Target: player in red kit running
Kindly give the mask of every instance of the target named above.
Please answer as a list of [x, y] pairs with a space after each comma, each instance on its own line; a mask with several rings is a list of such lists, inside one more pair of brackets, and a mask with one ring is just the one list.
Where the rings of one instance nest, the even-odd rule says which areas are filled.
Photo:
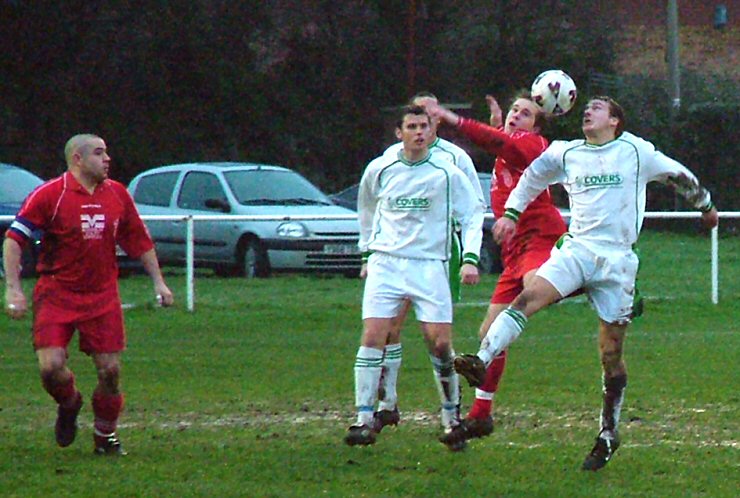
[[69, 169], [63, 175], [43, 184], [30, 194], [5, 235], [3, 254], [6, 282], [5, 300], [8, 314], [15, 319], [23, 317], [28, 308], [20, 279], [20, 261], [22, 248], [36, 229], [43, 232], [37, 270], [40, 275], [33, 294], [33, 340], [38, 359], [43, 386], [58, 404], [55, 434], [58, 445], [65, 448], [74, 441], [77, 429], [77, 417], [83, 402], [72, 371], [66, 365], [68, 345], [76, 329], [79, 333], [79, 349], [91, 357], [97, 370], [98, 382], [92, 396], [95, 454], [125, 455], [116, 433], [117, 422], [124, 402], [119, 386], [120, 354], [125, 347], [125, 336], [117, 278], [116, 243], [132, 257], [139, 258], [152, 279], [155, 293], [163, 306], [172, 306], [173, 296], [162, 276], [152, 241], [126, 188], [108, 177], [110, 159], [103, 138], [83, 133], [71, 138], [65, 146], [65, 158]]
[[[457, 128], [480, 147], [496, 156], [491, 193], [491, 204], [494, 215], [499, 219], [504, 213], [504, 204], [524, 171], [548, 146], [548, 141], [539, 134], [546, 118], [530, 98], [529, 93], [523, 91], [516, 96], [503, 123], [501, 109], [494, 97], [486, 96], [491, 111], [490, 126], [471, 119], [464, 118], [432, 102], [424, 104], [430, 114]], [[551, 249], [567, 229], [559, 212], [553, 203], [550, 193], [546, 190], [530, 204], [520, 218], [516, 234], [511, 240], [502, 243], [501, 256], [504, 269], [497, 282], [485, 317], [480, 327], [479, 334], [482, 339], [497, 315], [503, 311], [523, 289], [525, 282], [533, 277], [537, 269], [549, 258]], [[489, 435], [493, 430], [492, 408], [494, 395], [505, 368], [507, 351], [503, 350], [488, 366], [484, 383], [476, 389], [476, 398], [470, 412], [454, 430], [446, 435], [450, 442]]]

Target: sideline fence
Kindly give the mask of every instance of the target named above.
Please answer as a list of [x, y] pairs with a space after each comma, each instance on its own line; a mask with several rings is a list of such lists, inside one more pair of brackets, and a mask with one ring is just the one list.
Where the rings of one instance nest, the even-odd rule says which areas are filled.
[[[188, 311], [194, 311], [195, 304], [194, 249], [194, 228], [197, 221], [288, 221], [329, 220], [348, 220], [357, 219], [356, 215], [335, 215], [313, 216], [306, 215], [284, 216], [260, 215], [191, 215], [187, 216], [157, 215], [141, 215], [144, 221], [183, 221], [186, 228], [186, 284], [187, 306]], [[711, 286], [711, 300], [714, 305], [719, 303], [719, 245], [718, 228], [711, 229], [711, 268], [710, 272]], [[645, 219], [692, 219], [702, 217], [700, 212], [645, 212]], [[720, 219], [735, 218], [740, 218], [740, 211], [719, 212]], [[14, 216], [0, 216], [0, 221], [12, 221]], [[490, 219], [494, 217], [491, 213], [484, 215]]]

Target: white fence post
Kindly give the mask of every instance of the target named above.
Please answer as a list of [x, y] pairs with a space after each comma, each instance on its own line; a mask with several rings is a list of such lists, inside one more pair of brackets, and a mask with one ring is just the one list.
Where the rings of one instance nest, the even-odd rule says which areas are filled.
[[719, 271], [718, 238], [718, 227], [714, 227], [711, 231], [711, 283], [712, 281], [711, 290], [711, 299], [713, 304], [718, 304], [719, 298], [719, 290], [718, 275]]
[[187, 311], [194, 312], [194, 219], [192, 215], [189, 215], [186, 220], [186, 278], [187, 300]]

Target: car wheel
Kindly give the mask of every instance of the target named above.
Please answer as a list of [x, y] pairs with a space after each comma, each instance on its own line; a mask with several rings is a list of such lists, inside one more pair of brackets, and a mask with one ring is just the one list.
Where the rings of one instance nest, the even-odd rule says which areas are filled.
[[269, 262], [265, 251], [258, 239], [250, 239], [246, 244], [242, 253], [242, 266], [243, 276], [247, 278], [263, 278], [269, 276]]

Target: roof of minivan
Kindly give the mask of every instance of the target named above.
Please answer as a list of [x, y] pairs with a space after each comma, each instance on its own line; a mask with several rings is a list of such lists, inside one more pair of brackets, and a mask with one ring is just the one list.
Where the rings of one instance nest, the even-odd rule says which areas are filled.
[[16, 170], [20, 169], [24, 169], [17, 166], [11, 164], [5, 163], [0, 162], [0, 167], [3, 168], [16, 169]]
[[196, 162], [192, 163], [183, 163], [160, 166], [140, 172], [139, 174], [146, 174], [154, 172], [179, 171], [183, 169], [195, 169], [208, 171], [234, 169], [250, 169], [254, 170], [261, 169], [278, 170], [291, 171], [290, 169], [281, 166], [244, 162]]

